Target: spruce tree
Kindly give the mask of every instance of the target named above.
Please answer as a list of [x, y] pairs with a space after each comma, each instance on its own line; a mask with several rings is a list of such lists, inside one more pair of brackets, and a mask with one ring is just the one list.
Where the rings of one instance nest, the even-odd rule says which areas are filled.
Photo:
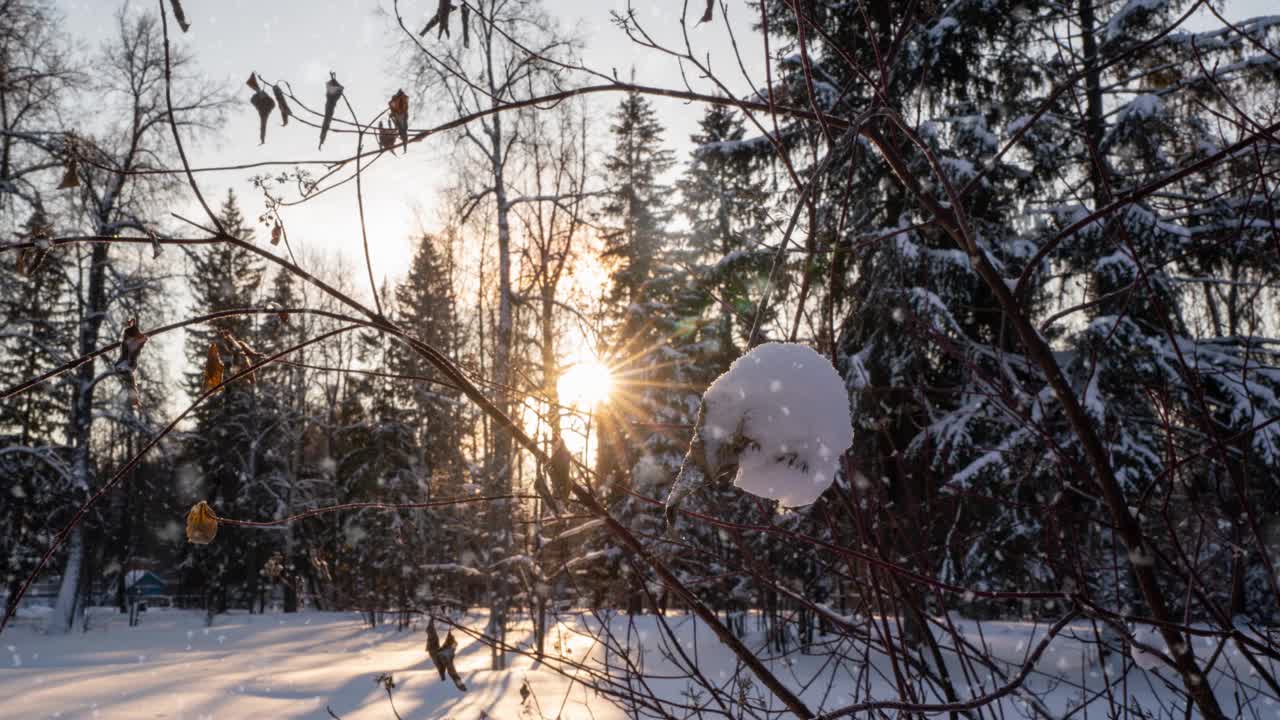
[[[1191, 612], [1210, 613], [1210, 602], [1228, 617], [1250, 612], [1260, 619], [1275, 618], [1276, 606], [1260, 553], [1240, 550], [1256, 544], [1249, 512], [1276, 512], [1274, 484], [1258, 480], [1280, 457], [1280, 433], [1262, 423], [1277, 413], [1277, 378], [1263, 367], [1271, 356], [1255, 340], [1269, 331], [1266, 317], [1257, 310], [1280, 266], [1280, 250], [1273, 241], [1275, 191], [1255, 188], [1256, 177], [1274, 171], [1280, 159], [1271, 148], [1256, 155], [1221, 162], [1072, 235], [1054, 252], [1055, 269], [1079, 280], [1091, 304], [1083, 313], [1085, 328], [1065, 338], [1072, 350], [1068, 370], [1103, 438], [1125, 491], [1136, 497], [1161, 497], [1187, 522], [1223, 528], [1200, 547], [1209, 600]], [[1235, 26], [1243, 33], [1176, 33], [1159, 42], [1147, 43], [1190, 5], [1182, 1], [1142, 7], [1088, 0], [1077, 4], [1084, 96], [1062, 110], [1086, 131], [1061, 154], [1074, 185], [1051, 201], [1053, 228], [1060, 229], [1128, 191], [1211, 156], [1243, 128], [1224, 120], [1242, 111], [1265, 114], [1278, 97], [1274, 57], [1255, 43], [1280, 36], [1273, 18], [1244, 19]], [[1095, 534], [1100, 558], [1090, 569], [1090, 583], [1112, 604], [1136, 604], [1139, 598], [1128, 573], [1113, 572], [1114, 557], [1126, 552], [1104, 529]], [[1197, 455], [1206, 442], [1216, 449], [1184, 476], [1174, 471], [1177, 456]], [[1210, 82], [1216, 92], [1200, 92]]]
[[700, 131], [689, 138], [695, 146], [687, 169], [677, 184], [680, 193], [681, 213], [691, 227], [683, 245], [688, 264], [681, 268], [715, 307], [715, 333], [718, 345], [714, 361], [717, 375], [750, 343], [757, 307], [752, 292], [757, 282], [767, 279], [772, 255], [764, 245], [770, 225], [768, 214], [770, 200], [758, 155], [744, 139], [746, 132], [741, 116], [726, 105], [710, 105], [700, 122]]
[[[815, 506], [787, 516], [815, 536], [844, 544], [864, 542], [868, 534], [894, 549], [888, 560], [951, 582], [993, 582], [1001, 588], [1032, 588], [1053, 578], [1025, 549], [1039, 536], [1041, 517], [1003, 500], [1022, 466], [1012, 463], [992, 468], [995, 475], [957, 515], [955, 498], [943, 492], [959, 471], [1008, 437], [1011, 423], [988, 379], [1004, 371], [999, 359], [1013, 349], [1013, 336], [992, 296], [952, 237], [927, 221], [931, 216], [870, 144], [820, 123], [794, 119], [780, 123], [777, 137], [807, 193], [798, 199], [792, 185], [777, 199], [779, 215], [800, 214], [790, 241], [806, 254], [787, 253], [773, 288], [789, 334], [815, 338], [821, 351], [829, 354], [849, 386], [855, 421], [854, 445], [847, 457], [856, 475], [840, 474], [834, 487]], [[882, 2], [860, 14], [843, 7], [812, 5], [805, 11], [820, 27], [821, 46], [808, 43], [809, 64], [799, 61], [800, 37], [795, 8], [781, 1], [764, 4], [783, 55], [776, 101], [851, 118], [880, 103], [909, 117], [918, 140], [936, 159], [948, 183], [961, 188], [985, 168], [985, 178], [970, 190], [964, 210], [983, 253], [1015, 276], [1034, 249], [1021, 233], [1018, 198], [1053, 180], [1051, 163], [1019, 168], [1009, 155], [996, 159], [1000, 144], [995, 129], [1035, 107], [1033, 89], [1050, 81], [1039, 63], [1022, 55], [1033, 29], [1003, 7], [963, 2], [939, 17], [931, 7]], [[870, 117], [866, 128], [893, 138], [909, 173], [936, 194], [943, 186], [928, 158], [889, 122]], [[905, 635], [936, 661], [924, 629], [925, 599], [910, 586], [884, 575], [904, 611]], [[815, 581], [815, 567], [782, 548], [754, 550], [780, 562], [780, 575], [807, 586]], [[895, 45], [902, 28], [911, 28], [884, 86], [866, 82], [855, 69], [877, 67], [877, 52]], [[814, 523], [826, 504], [843, 513], [853, 498], [871, 509], [863, 527]], [[813, 288], [802, 318], [784, 290], [807, 285]], [[776, 153], [774, 142], [751, 138], [762, 158]], [[840, 595], [845, 588], [829, 582], [821, 591]], [[1023, 3], [1027, 12], [1038, 12], [1039, 3]], [[1035, 493], [1028, 483], [1015, 489]]]
[[[387, 388], [395, 402], [377, 410], [386, 417], [385, 422], [404, 429], [405, 457], [385, 489], [404, 503], [462, 496], [465, 465], [462, 446], [468, 416], [458, 393], [423, 356], [402, 342], [387, 347], [388, 368], [400, 377]], [[455, 360], [463, 342], [453, 285], [453, 261], [445, 236], [421, 236], [407, 275], [395, 289], [395, 313], [404, 327], [409, 328], [415, 337]], [[403, 540], [410, 563], [422, 573], [423, 590], [428, 598], [461, 596], [464, 578], [455, 571], [464, 553], [474, 552], [478, 543], [477, 529], [466, 509], [441, 508], [404, 514], [397, 518], [396, 534]]]
[[[64, 437], [69, 397], [65, 383], [53, 380], [0, 403], [0, 516], [12, 519], [0, 531], [0, 554], [6, 569], [0, 581], [14, 600], [21, 582], [35, 566], [49, 538], [48, 519], [70, 500], [65, 491], [70, 482], [65, 476], [68, 458]], [[72, 354], [66, 341], [74, 335], [73, 309], [65, 280], [66, 264], [60, 251], [49, 252], [34, 270], [20, 275], [12, 265], [0, 266], [0, 363], [0, 388], [12, 388]], [[49, 231], [45, 214], [37, 209], [17, 233], [21, 239]]]
[[[602, 209], [608, 229], [604, 235], [601, 257], [610, 271], [604, 304], [614, 312], [607, 355], [615, 370], [618, 395], [631, 398], [645, 393], [648, 371], [657, 360], [657, 348], [663, 339], [648, 321], [655, 301], [650, 285], [657, 271], [664, 267], [669, 240], [667, 225], [671, 218], [667, 186], [662, 183], [663, 176], [674, 164], [674, 156], [662, 143], [663, 130], [649, 101], [639, 93], [629, 93], [616, 109], [611, 130], [614, 146], [605, 161], [610, 196]], [[607, 476], [616, 470], [624, 431], [618, 423], [630, 419], [622, 416], [627, 409], [615, 401], [601, 410], [601, 462]]]
[[[336, 503], [392, 501], [397, 498], [395, 489], [405, 468], [409, 467], [413, 450], [410, 427], [401, 421], [391, 404], [392, 395], [388, 378], [356, 371], [344, 378], [344, 392], [336, 417], [338, 432], [331, 450], [334, 463], [333, 479]], [[413, 564], [412, 547], [405, 547], [403, 536], [397, 537], [399, 514], [373, 510], [363, 510], [336, 517], [334, 556], [343, 560], [332, 565], [334, 586], [341, 604], [358, 608], [384, 608], [394, 604], [392, 598], [403, 595], [400, 579], [402, 568], [409, 569]], [[352, 368], [385, 366], [384, 350], [386, 339], [371, 335], [360, 335], [355, 342]]]
[[639, 321], [632, 306], [645, 300], [645, 285], [652, 277], [666, 242], [671, 210], [666, 196], [670, 189], [663, 183], [663, 177], [674, 165], [674, 154], [663, 146], [663, 129], [650, 102], [641, 94], [633, 92], [627, 94], [614, 113], [611, 131], [614, 146], [604, 162], [610, 193], [602, 210], [611, 227], [604, 236], [604, 246], [601, 256], [609, 267], [610, 283], [606, 298], [610, 306], [620, 309], [624, 328], [634, 331]]
[[[305, 454], [305, 439], [312, 407], [309, 397], [308, 347], [289, 355], [258, 377], [258, 394], [273, 414], [275, 427], [270, 451], [278, 465], [280, 487], [278, 492], [283, 514], [292, 514], [297, 508], [314, 503], [314, 495], [325, 492], [314, 480], [318, 473]], [[278, 312], [258, 317], [260, 345], [257, 349], [266, 354], [278, 353], [298, 344], [306, 338], [313, 319], [309, 314], [294, 314], [287, 311], [305, 304], [297, 287], [298, 282], [291, 272], [278, 269], [272, 276], [269, 303]], [[300, 524], [291, 524], [283, 529], [279, 560], [281, 571], [271, 584], [278, 583], [282, 591], [282, 607], [285, 612], [296, 612], [299, 608], [302, 571], [311, 567], [305, 551], [305, 539], [310, 528]]]
[[[646, 432], [631, 430], [633, 423], [652, 424], [659, 414], [662, 375], [671, 365], [664, 348], [670, 338], [669, 327], [661, 327], [669, 309], [654, 279], [667, 271], [671, 246], [668, 225], [672, 216], [664, 175], [674, 166], [673, 152], [663, 147], [663, 129], [650, 102], [637, 92], [627, 94], [616, 109], [611, 128], [613, 148], [604, 162], [610, 195], [602, 209], [608, 229], [603, 236], [602, 259], [610, 271], [604, 301], [612, 313], [606, 360], [614, 370], [614, 391], [609, 401], [596, 410], [597, 441], [596, 472], [624, 521], [638, 527], [655, 528], [660, 517], [651, 507], [641, 507], [621, 488], [629, 482], [635, 492], [653, 497], [661, 485], [660, 473], [634, 471], [642, 457]], [[602, 570], [605, 579], [618, 573], [629, 578], [632, 566], [614, 552]], [[609, 589], [620, 593], [636, 608], [644, 596], [636, 589], [637, 578]]]
[[[646, 488], [645, 493], [661, 498], [667, 494], [667, 481], [681, 468], [690, 433], [674, 429], [694, 427], [701, 394], [762, 333], [756, 322], [758, 295], [754, 292], [768, 277], [773, 257], [765, 243], [770, 226], [768, 193], [763, 164], [747, 140], [742, 118], [728, 105], [709, 105], [692, 140], [694, 146], [687, 167], [678, 182], [680, 210], [690, 229], [667, 255], [665, 266], [651, 284], [664, 309], [655, 315], [666, 361], [656, 372], [660, 379], [655, 422], [666, 427], [647, 436], [641, 467], [663, 482]], [[702, 578], [722, 576], [724, 568], [742, 565], [741, 548], [727, 542], [713, 528], [674, 512], [665, 519], [697, 552], [683, 552], [668, 558], [671, 564], [712, 607], [736, 614], [752, 602], [738, 577], [707, 584]], [[733, 520], [746, 520], [754, 505], [748, 497], [720, 478], [681, 500], [680, 507]], [[662, 529], [654, 526], [643, 528], [647, 533]], [[645, 517], [653, 517], [652, 509], [644, 509]], [[773, 317], [767, 312], [762, 325]]]
[[[447, 492], [461, 482], [462, 459], [461, 452], [462, 422], [457, 406], [459, 392], [443, 384], [437, 370], [420, 354], [402, 343], [388, 348], [390, 367], [396, 373], [422, 379], [404, 380], [395, 384], [396, 405], [405, 412], [405, 422], [413, 428], [415, 444], [421, 451], [415, 461], [416, 471], [422, 478], [442, 485], [432, 489], [433, 494]], [[452, 259], [444, 249], [442, 239], [426, 234], [421, 238], [405, 279], [395, 290], [397, 316], [404, 327], [409, 328], [416, 338], [449, 357], [456, 358], [461, 344], [460, 330], [453, 287]]]
[[[208, 502], [221, 514], [233, 517], [281, 516], [286, 508], [278, 491], [283, 471], [278, 455], [271, 450], [279, 429], [271, 397], [259, 390], [258, 378], [274, 371], [266, 368], [229, 384], [202, 403], [193, 413], [193, 427], [186, 437], [184, 460], [198, 470]], [[234, 588], [239, 587], [252, 608], [261, 588], [259, 571], [276, 549], [276, 536], [228, 529], [229, 540], [190, 550], [192, 572], [205, 586], [210, 613], [227, 610]], [[194, 315], [259, 306], [263, 262], [249, 251], [226, 243], [199, 249], [191, 255], [191, 289]], [[258, 331], [261, 318], [253, 315], [232, 315], [189, 330], [186, 345], [192, 369], [186, 375], [187, 392], [194, 397], [204, 392], [202, 372], [213, 346], [224, 364], [224, 381], [255, 361], [245, 346], [257, 353], [264, 339]], [[220, 219], [227, 232], [245, 241], [253, 238], [231, 191], [221, 207]]]

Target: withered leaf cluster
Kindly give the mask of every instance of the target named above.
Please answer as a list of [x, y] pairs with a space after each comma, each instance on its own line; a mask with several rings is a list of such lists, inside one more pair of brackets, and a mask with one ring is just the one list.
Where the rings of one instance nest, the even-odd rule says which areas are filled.
[[426, 35], [432, 28], [438, 28], [437, 38], [451, 37], [449, 18], [453, 11], [461, 9], [461, 27], [464, 47], [470, 48], [470, 21], [472, 9], [464, 0], [460, 7], [449, 0], [439, 0], [437, 10], [419, 33], [420, 37]]
[[[260, 144], [264, 144], [267, 121], [271, 113], [278, 107], [280, 113], [282, 126], [287, 126], [292, 113], [285, 94], [279, 83], [271, 84], [260, 82], [256, 73], [251, 73], [245, 84], [255, 92], [251, 95], [250, 102], [258, 113], [260, 122]], [[271, 93], [269, 95], [263, 84], [270, 86]]]
[[454, 657], [456, 652], [457, 642], [451, 630], [449, 630], [443, 643], [440, 642], [435, 626], [434, 619], [428, 621], [426, 650], [439, 673], [441, 681], [445, 678], [446, 673], [460, 691], [466, 692], [467, 688], [461, 679], [454, 665]]
[[[259, 116], [259, 143], [264, 145], [268, 117], [279, 107], [282, 126], [286, 126], [292, 114], [286, 95], [280, 84], [271, 84], [261, 80], [254, 71], [248, 78], [245, 83], [253, 92], [250, 101]], [[389, 125], [385, 127], [379, 121], [377, 136], [379, 146], [384, 150], [392, 150], [397, 142], [408, 145], [409, 96], [401, 89], [388, 100]], [[318, 148], [322, 149], [330, 130], [337, 107], [344, 95], [345, 88], [336, 78], [336, 73], [332, 72], [325, 86], [325, 101]], [[279, 243], [281, 230], [278, 221], [272, 231], [272, 244]], [[68, 154], [68, 175], [74, 177], [74, 156]]]
[[[224, 329], [220, 331], [221, 339], [231, 358], [231, 367], [233, 374], [248, 371], [244, 376], [245, 381], [252, 384], [256, 381], [256, 371], [250, 370], [255, 364], [263, 360], [265, 356], [237, 337], [230, 330]], [[209, 364], [207, 359], [206, 370], [209, 371]], [[210, 351], [210, 355], [217, 349], [215, 348]], [[222, 362], [221, 354], [218, 362]]]
[[439, 0], [436, 12], [420, 32], [418, 36], [424, 36], [433, 28], [438, 28], [438, 38], [450, 36], [449, 21], [449, 17], [453, 11], [458, 8], [449, 0]]
[[267, 120], [276, 107], [276, 102], [260, 85], [255, 74], [251, 74], [245, 84], [255, 91], [249, 100], [258, 113], [260, 122], [260, 144], [264, 144]]

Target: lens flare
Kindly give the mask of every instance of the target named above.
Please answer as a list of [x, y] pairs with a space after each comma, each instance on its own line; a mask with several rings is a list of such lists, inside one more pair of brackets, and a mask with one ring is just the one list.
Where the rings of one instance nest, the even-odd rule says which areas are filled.
[[581, 409], [591, 409], [607, 400], [613, 388], [612, 374], [609, 368], [598, 360], [591, 359], [572, 364], [563, 373], [557, 384], [557, 388], [561, 403]]

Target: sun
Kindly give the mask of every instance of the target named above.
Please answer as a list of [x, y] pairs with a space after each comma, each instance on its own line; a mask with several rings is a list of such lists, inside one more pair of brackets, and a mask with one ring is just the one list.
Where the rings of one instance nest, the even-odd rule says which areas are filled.
[[612, 374], [608, 366], [596, 359], [586, 359], [569, 365], [562, 374], [557, 385], [560, 401], [564, 404], [581, 409], [590, 410], [607, 400], [613, 388]]

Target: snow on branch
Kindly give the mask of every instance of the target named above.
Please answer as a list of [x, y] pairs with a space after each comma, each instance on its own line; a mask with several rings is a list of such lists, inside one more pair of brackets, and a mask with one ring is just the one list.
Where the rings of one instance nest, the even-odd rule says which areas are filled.
[[768, 343], [755, 348], [732, 363], [728, 371], [715, 380], [703, 396], [697, 432], [668, 501], [668, 514], [689, 493], [736, 463], [735, 486], [761, 498], [778, 500], [783, 506], [794, 507], [814, 503], [834, 480], [838, 460], [852, 443], [852, 420], [845, 385], [828, 360], [810, 348], [793, 343]]

